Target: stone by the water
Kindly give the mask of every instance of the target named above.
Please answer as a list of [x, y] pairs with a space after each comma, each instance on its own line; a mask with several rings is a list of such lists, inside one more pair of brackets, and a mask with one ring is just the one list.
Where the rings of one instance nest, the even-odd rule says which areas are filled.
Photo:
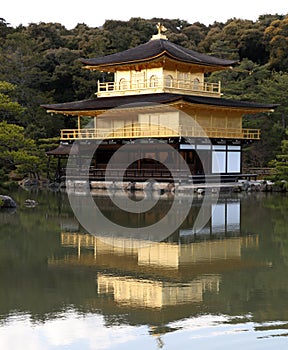
[[16, 208], [17, 204], [16, 203], [10, 196], [4, 195], [0, 195], [0, 208]]

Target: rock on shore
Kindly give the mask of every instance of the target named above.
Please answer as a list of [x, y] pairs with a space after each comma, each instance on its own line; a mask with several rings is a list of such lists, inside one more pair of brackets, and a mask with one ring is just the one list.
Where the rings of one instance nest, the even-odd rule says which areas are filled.
[[0, 208], [16, 208], [17, 204], [16, 203], [10, 196], [4, 195], [0, 195]]

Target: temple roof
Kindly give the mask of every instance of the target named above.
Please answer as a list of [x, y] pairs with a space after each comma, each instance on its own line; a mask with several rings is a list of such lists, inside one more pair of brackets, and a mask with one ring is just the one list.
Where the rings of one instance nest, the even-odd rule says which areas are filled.
[[151, 40], [148, 42], [133, 48], [124, 51], [109, 55], [88, 59], [82, 59], [81, 62], [90, 67], [100, 68], [103, 67], [112, 66], [135, 63], [143, 63], [165, 55], [175, 60], [194, 64], [207, 66], [228, 67], [237, 63], [238, 61], [229, 60], [218, 58], [200, 53], [177, 45], [167, 40], [161, 39], [156, 40]]
[[199, 96], [194, 96], [181, 94], [161, 93], [157, 93], [153, 94], [149, 94], [125, 96], [105, 97], [77, 101], [64, 103], [44, 105], [40, 106], [51, 112], [57, 112], [65, 114], [78, 114], [71, 112], [86, 111], [104, 111], [112, 108], [129, 107], [130, 104], [137, 104], [139, 105], [147, 103], [167, 104], [176, 103], [182, 101], [191, 104], [212, 106], [221, 108], [230, 108], [243, 109], [243, 113], [247, 111], [254, 111], [254, 113], [262, 111], [268, 111], [272, 110], [278, 106], [277, 104], [265, 104], [245, 101], [241, 101], [229, 99]]
[[46, 152], [47, 155], [51, 155], [66, 156], [70, 154], [72, 147], [72, 145], [67, 144], [65, 145], [61, 144], [56, 148]]

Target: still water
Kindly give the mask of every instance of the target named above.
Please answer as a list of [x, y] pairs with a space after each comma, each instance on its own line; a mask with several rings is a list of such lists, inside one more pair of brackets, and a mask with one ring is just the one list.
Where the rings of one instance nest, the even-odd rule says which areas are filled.
[[[19, 190], [11, 195], [18, 203], [17, 211], [0, 211], [0, 350], [93, 349], [170, 349], [288, 349], [288, 233], [287, 220], [288, 197], [276, 194], [245, 194], [221, 195], [217, 203], [207, 201], [204, 206], [201, 196], [195, 198], [187, 217], [179, 228], [158, 240], [122, 234], [112, 236], [98, 228], [93, 236], [76, 219], [65, 193], [41, 192], [28, 192]], [[130, 228], [147, 226], [165, 216], [174, 198], [163, 196], [153, 208], [145, 214], [126, 214], [114, 206], [103, 192], [94, 197], [98, 207], [107, 218]], [[209, 217], [200, 229], [194, 225], [202, 207]], [[27, 198], [36, 200], [39, 204], [32, 209], [23, 204]]]

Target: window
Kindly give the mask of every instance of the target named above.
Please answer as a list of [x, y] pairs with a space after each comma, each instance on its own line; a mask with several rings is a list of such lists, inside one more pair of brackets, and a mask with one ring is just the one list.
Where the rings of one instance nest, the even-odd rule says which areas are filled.
[[119, 85], [119, 90], [126, 90], [127, 88], [127, 83], [125, 79], [123, 77], [121, 80], [120, 78]]
[[178, 88], [183, 88], [184, 83], [183, 85], [183, 83], [184, 77], [182, 72], [178, 72]]
[[173, 77], [170, 75], [169, 75], [165, 77], [165, 86], [168, 87], [173, 87]]
[[227, 172], [230, 173], [240, 173], [241, 169], [241, 152], [228, 152], [227, 155], [228, 155], [227, 162]]
[[135, 88], [145, 88], [145, 72], [139, 71], [132, 73], [132, 87]]
[[199, 88], [200, 80], [197, 78], [196, 77], [193, 81], [193, 90], [199, 90]]
[[241, 152], [235, 151], [225, 152], [227, 151], [220, 151], [218, 147], [222, 147], [217, 145], [218, 146], [213, 146], [212, 157], [212, 173], [240, 173], [241, 169]]
[[212, 173], [226, 173], [226, 152], [218, 151], [217, 152], [213, 151], [212, 154]]
[[150, 87], [157, 87], [158, 85], [158, 79], [156, 75], [152, 75], [150, 78]]

